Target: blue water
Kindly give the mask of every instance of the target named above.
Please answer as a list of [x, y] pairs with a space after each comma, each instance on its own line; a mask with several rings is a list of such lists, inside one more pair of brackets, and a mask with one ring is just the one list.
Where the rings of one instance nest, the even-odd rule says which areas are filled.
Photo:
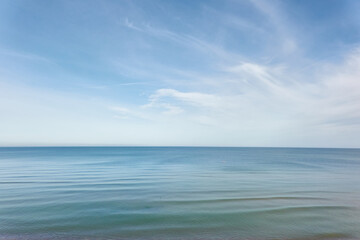
[[213, 148], [137, 147], [47, 147], [45, 148], [0, 148], [0, 239], [185, 239], [248, 239], [252, 240], [273, 239], [360, 239], [360, 149], [301, 149], [279, 148]]

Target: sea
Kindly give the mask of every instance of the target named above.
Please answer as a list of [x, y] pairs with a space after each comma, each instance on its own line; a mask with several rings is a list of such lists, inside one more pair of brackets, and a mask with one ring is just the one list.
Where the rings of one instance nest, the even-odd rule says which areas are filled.
[[148, 239], [157, 240], [276, 240], [360, 239], [360, 149], [273, 148], [164, 147], [1, 147], [0, 152], [0, 240], [49, 240], [53, 239], [106, 240], [144, 240]]

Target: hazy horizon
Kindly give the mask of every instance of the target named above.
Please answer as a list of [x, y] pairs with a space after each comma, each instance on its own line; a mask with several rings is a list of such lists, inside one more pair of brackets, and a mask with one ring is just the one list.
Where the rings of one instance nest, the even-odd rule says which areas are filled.
[[245, 148], [243, 149], [250, 148], [257, 148], [261, 149], [265, 148], [274, 149], [335, 149], [333, 150], [340, 149], [346, 149], [350, 150], [352, 149], [356, 150], [360, 149], [356, 147], [317, 147], [295, 146], [223, 146], [201, 145], [4, 145], [0, 147], [1, 148]]
[[38, 1], [6, 0], [0, 2], [0, 146], [167, 146], [270, 147], [360, 148], [360, 2], [355, 0], [303, 1], [262, 0], [226, 1], [110, 1]]

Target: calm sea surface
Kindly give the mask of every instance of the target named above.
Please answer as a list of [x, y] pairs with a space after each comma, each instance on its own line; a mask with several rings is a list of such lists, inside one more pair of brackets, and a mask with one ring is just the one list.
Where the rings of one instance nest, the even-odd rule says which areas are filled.
[[211, 148], [133, 147], [47, 147], [45, 148], [0, 148], [0, 239], [172, 239], [246, 239], [255, 240], [278, 239], [360, 239], [360, 149], [301, 149], [279, 148]]

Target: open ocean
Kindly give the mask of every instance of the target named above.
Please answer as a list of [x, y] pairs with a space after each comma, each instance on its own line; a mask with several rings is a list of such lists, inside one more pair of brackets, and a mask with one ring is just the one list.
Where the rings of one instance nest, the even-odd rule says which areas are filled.
[[360, 149], [256, 148], [209, 148], [187, 147], [39, 147], [15, 148], [0, 148], [0, 239], [85, 239], [91, 240], [100, 239], [187, 239], [191, 240], [232, 239], [262, 240], [277, 239], [360, 239]]

